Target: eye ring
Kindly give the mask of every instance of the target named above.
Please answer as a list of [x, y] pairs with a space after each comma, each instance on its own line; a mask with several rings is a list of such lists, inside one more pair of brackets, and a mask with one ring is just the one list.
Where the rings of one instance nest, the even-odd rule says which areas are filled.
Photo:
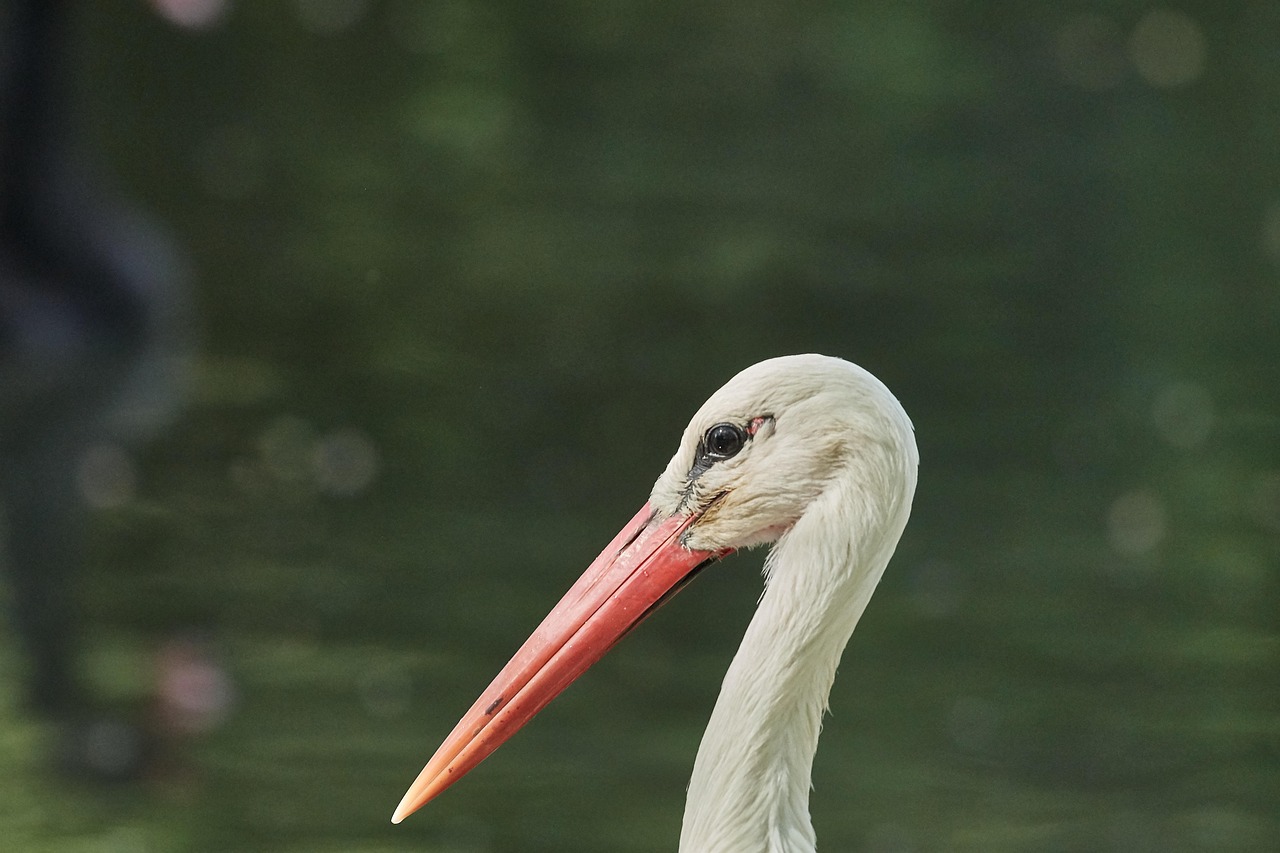
[[739, 426], [729, 423], [720, 423], [710, 427], [704, 435], [703, 442], [704, 453], [710, 460], [719, 461], [731, 458], [740, 452], [745, 445], [747, 438], [745, 431]]

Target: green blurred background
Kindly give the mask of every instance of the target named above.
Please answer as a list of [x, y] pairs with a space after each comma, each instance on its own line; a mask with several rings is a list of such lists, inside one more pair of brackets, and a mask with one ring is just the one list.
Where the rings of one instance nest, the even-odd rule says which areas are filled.
[[[900, 548], [845, 656], [816, 764], [812, 811], [824, 851], [1273, 850], [1280, 847], [1280, 12], [1276, 2], [759, 2], [484, 3], [467, 0], [304, 0], [218, 4], [102, 1], [78, 7], [74, 47], [77, 136], [120, 189], [169, 225], [190, 257], [199, 332], [182, 416], [143, 448], [108, 446], [115, 484], [95, 500], [90, 560], [78, 587], [88, 613], [84, 670], [100, 695], [128, 703], [147, 693], [154, 648], [192, 625], [209, 634], [236, 694], [225, 721], [193, 743], [183, 778], [109, 789], [67, 783], [47, 771], [42, 728], [11, 701], [0, 712], [0, 839], [32, 851], [674, 851], [688, 772], [722, 675], [759, 595], [761, 554], [737, 555], [709, 571], [455, 790], [397, 828], [389, 813], [435, 745], [570, 582], [644, 499], [694, 408], [738, 369], [769, 356], [812, 351], [849, 358], [882, 377], [915, 420], [922, 458], [916, 508]], [[2, 668], [14, 682], [24, 661], [3, 634]]]

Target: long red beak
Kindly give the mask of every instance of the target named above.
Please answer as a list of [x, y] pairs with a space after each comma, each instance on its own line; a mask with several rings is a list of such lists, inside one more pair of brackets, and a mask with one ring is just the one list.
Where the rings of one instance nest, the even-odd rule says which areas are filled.
[[680, 537], [696, 518], [678, 515], [659, 521], [647, 503], [585, 571], [458, 723], [409, 788], [393, 814], [392, 823], [398, 823], [445, 790], [488, 756], [606, 653], [625, 634], [659, 606], [703, 565], [729, 552], [692, 551], [680, 545]]

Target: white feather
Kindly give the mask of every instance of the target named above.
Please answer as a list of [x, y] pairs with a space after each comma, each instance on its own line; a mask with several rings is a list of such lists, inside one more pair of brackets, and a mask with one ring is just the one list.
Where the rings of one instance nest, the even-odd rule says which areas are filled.
[[[910, 420], [894, 396], [872, 374], [848, 362], [817, 354], [770, 359], [743, 370], [708, 400], [687, 427], [679, 449], [654, 487], [650, 502], [660, 513], [702, 512], [700, 520], [686, 533], [685, 544], [695, 549], [744, 548], [773, 541], [777, 543], [766, 562], [765, 592], [726, 676], [698, 753], [688, 792], [680, 845], [681, 853], [812, 853], [816, 844], [808, 807], [813, 757], [839, 659], [896, 546], [908, 517], [916, 483], [918, 455]], [[768, 418], [739, 454], [716, 464], [691, 481], [689, 477], [702, 435], [716, 423], [748, 424], [755, 418]]]

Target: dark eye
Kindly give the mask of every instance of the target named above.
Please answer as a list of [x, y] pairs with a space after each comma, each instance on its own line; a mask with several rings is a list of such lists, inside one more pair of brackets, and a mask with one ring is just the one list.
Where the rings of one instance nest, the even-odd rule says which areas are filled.
[[741, 428], [733, 424], [721, 423], [710, 428], [704, 436], [704, 446], [706, 455], [715, 460], [721, 460], [730, 458], [740, 452], [746, 442], [746, 435]]

